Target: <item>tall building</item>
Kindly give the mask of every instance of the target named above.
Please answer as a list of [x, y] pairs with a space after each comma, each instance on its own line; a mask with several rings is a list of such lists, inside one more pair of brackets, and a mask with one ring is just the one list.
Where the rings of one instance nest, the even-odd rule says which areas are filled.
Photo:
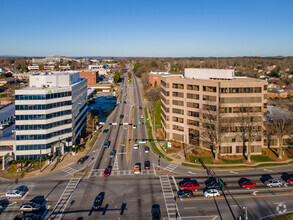
[[[244, 150], [243, 142], [239, 136], [239, 123], [235, 119], [239, 117], [240, 113], [253, 115], [255, 126], [262, 131], [265, 129], [264, 124], [266, 120], [267, 106], [267, 81], [245, 77], [238, 77], [234, 76], [234, 70], [214, 69], [200, 69], [190, 68], [185, 70], [183, 75], [170, 75], [162, 76], [161, 85], [162, 126], [167, 138], [187, 143], [191, 145], [204, 147], [209, 150], [211, 145], [202, 138], [205, 136], [204, 123], [204, 119], [208, 118], [207, 113], [211, 112], [230, 122], [226, 125], [230, 127], [226, 131], [220, 149], [220, 153], [229, 155], [242, 154]], [[261, 153], [262, 147], [264, 147], [264, 139], [262, 134], [252, 144], [251, 153]]]
[[29, 86], [15, 91], [16, 140], [16, 160], [25, 160], [38, 158], [41, 153], [44, 156], [50, 154], [62, 154], [66, 151], [69, 151], [71, 146], [76, 143], [77, 139], [80, 135], [82, 130], [85, 126], [87, 113], [87, 80], [79, 77], [79, 72], [67, 71], [69, 72], [61, 72], [41, 73], [38, 75], [30, 75]]

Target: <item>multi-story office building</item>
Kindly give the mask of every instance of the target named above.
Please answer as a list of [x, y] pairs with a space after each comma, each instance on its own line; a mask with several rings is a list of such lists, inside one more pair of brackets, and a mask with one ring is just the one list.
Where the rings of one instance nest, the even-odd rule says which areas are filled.
[[[162, 126], [166, 135], [167, 139], [172, 139], [192, 145], [210, 148], [210, 144], [203, 140], [205, 128], [203, 130], [203, 118], [207, 118], [207, 112], [212, 112], [231, 122], [226, 125], [230, 127], [225, 132], [225, 136], [222, 140], [220, 151], [221, 154], [242, 154], [244, 150], [243, 142], [239, 135], [235, 135], [241, 130], [235, 119], [240, 116], [240, 113], [253, 115], [254, 125], [261, 131], [265, 130], [264, 123], [266, 119], [267, 107], [267, 81], [245, 77], [238, 77], [234, 76], [234, 70], [206, 69], [200, 69], [190, 68], [185, 70], [184, 75], [170, 75], [162, 76], [161, 85], [162, 90], [161, 94], [162, 114]], [[251, 145], [251, 153], [261, 153], [264, 141], [263, 135], [260, 135]]]
[[71, 146], [75, 143], [85, 125], [87, 113], [87, 80], [80, 78], [78, 72], [68, 71], [70, 72], [60, 72], [42, 73], [30, 76], [29, 87], [21, 89], [15, 91], [16, 139], [16, 149], [14, 150], [17, 160], [37, 159], [41, 153], [44, 156], [51, 153], [60, 155], [69, 150]]

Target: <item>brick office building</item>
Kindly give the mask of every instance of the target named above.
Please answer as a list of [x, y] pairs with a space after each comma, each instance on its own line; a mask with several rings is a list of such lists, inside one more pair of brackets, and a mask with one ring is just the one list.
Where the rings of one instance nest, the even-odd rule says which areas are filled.
[[87, 79], [87, 83], [88, 85], [90, 84], [94, 84], [98, 83], [99, 76], [99, 72], [97, 71], [89, 71], [85, 72], [79, 72], [79, 76], [80, 78], [84, 78]]
[[163, 75], [167, 75], [170, 73], [166, 72], [150, 72], [148, 75], [149, 86], [151, 87], [160, 86], [161, 84], [161, 76]]
[[[237, 118], [243, 109], [252, 114], [257, 120], [257, 126], [260, 130], [264, 130], [264, 122], [266, 121], [267, 105], [267, 81], [244, 77], [234, 77], [234, 70], [204, 69], [185, 69], [184, 75], [174, 75], [162, 76], [161, 84], [162, 126], [167, 138], [192, 145], [210, 148], [209, 144], [203, 142], [201, 136], [203, 135], [202, 118], [208, 109], [228, 119]], [[225, 133], [225, 137], [220, 148], [220, 153], [230, 155], [239, 154], [243, 154], [243, 141], [234, 133], [238, 131], [239, 125], [235, 124], [226, 125], [230, 127], [229, 132]], [[262, 147], [264, 147], [264, 138], [263, 135], [251, 144], [251, 153], [261, 153]]]

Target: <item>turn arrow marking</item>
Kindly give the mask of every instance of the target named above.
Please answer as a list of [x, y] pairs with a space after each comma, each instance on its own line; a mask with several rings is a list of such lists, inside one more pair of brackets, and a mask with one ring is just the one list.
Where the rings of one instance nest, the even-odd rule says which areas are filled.
[[256, 196], [258, 191], [255, 191], [251, 194], [255, 196]]

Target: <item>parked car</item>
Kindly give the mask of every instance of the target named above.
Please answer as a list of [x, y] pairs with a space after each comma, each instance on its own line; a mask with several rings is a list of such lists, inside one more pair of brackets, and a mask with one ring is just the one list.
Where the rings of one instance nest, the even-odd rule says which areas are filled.
[[95, 199], [93, 206], [94, 209], [99, 209], [102, 205], [104, 197], [104, 193], [100, 193]]
[[[126, 101], [122, 102], [125, 104], [126, 104]], [[125, 97], [127, 95], [125, 92]]]
[[271, 187], [276, 186], [281, 187], [282, 185], [282, 181], [279, 179], [270, 179], [264, 182], [266, 183], [263, 183], [267, 186]]
[[121, 119], [125, 117], [124, 116], [122, 113], [120, 116]]
[[177, 195], [179, 196], [177, 197], [184, 198], [188, 198], [193, 196], [193, 192], [190, 190], [185, 189], [183, 190], [178, 190]]
[[291, 178], [287, 179], [287, 183], [290, 183], [288, 184], [293, 185], [293, 177], [289, 177]]
[[25, 193], [24, 191], [14, 190], [8, 190], [6, 193], [6, 197], [9, 198], [21, 198]]
[[240, 185], [241, 185], [241, 188], [245, 189], [256, 188], [256, 183], [253, 182], [249, 180], [249, 181], [242, 182]]
[[134, 174], [140, 174], [141, 172], [141, 168], [140, 163], [136, 163], [134, 166]]
[[186, 182], [183, 184], [179, 185], [180, 189], [183, 190], [185, 189], [193, 191], [198, 191], [200, 188], [199, 183], [198, 185], [197, 181], [193, 181], [191, 182]]
[[139, 147], [139, 145], [135, 143], [133, 146], [133, 149], [138, 149]]
[[145, 148], [145, 153], [149, 153], [149, 147], [147, 145]]
[[106, 177], [110, 175], [111, 173], [111, 168], [109, 167], [107, 167], [104, 172], [104, 176]]
[[113, 158], [116, 154], [116, 150], [112, 150], [110, 153], [110, 158]]
[[145, 161], [144, 164], [144, 169], [150, 169], [150, 161]]
[[110, 129], [105, 129], [104, 128], [103, 133], [107, 133], [109, 130]]
[[20, 206], [19, 210], [21, 213], [28, 212], [33, 212], [41, 210], [42, 207], [41, 204], [36, 204], [38, 203], [29, 202], [31, 203], [25, 203]]
[[109, 141], [105, 141], [104, 146], [105, 147], [109, 147], [111, 142]]
[[83, 156], [85, 157], [81, 157], [78, 161], [78, 164], [82, 164], [90, 157], [88, 156]]
[[139, 110], [142, 110], [142, 107], [139, 107]]
[[213, 197], [220, 196], [220, 194], [217, 189], [208, 189], [204, 191], [204, 196], [207, 197]]
[[160, 220], [161, 218], [160, 206], [159, 204], [156, 204], [152, 205], [151, 214], [152, 212], [152, 219], [155, 220]]
[[209, 178], [206, 182], [206, 187], [209, 188], [217, 188], [221, 189], [222, 187], [222, 186], [219, 182], [221, 181], [226, 188], [227, 184], [221, 179], [218, 179], [218, 181], [214, 178]]

